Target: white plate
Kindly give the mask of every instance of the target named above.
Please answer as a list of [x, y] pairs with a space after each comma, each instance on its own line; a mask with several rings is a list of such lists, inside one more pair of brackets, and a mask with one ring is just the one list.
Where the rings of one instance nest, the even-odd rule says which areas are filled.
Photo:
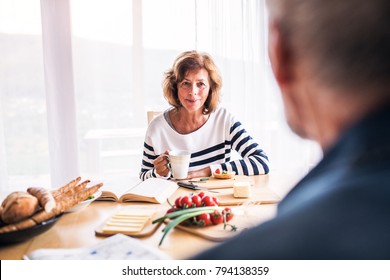
[[70, 209], [65, 212], [75, 212], [84, 209], [94, 201], [101, 196], [102, 192], [101, 190], [100, 190], [93, 194], [93, 197], [94, 198], [85, 200], [74, 206]]

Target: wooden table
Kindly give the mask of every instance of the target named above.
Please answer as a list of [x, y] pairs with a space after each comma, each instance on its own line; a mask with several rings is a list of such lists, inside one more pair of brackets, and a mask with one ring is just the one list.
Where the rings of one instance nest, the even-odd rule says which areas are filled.
[[[95, 229], [113, 214], [125, 205], [130, 205], [127, 203], [118, 203], [110, 202], [96, 201], [85, 209], [77, 212], [64, 214], [50, 230], [29, 240], [19, 244], [0, 246], [0, 260], [17, 260], [22, 258], [26, 254], [37, 249], [44, 248], [75, 248], [89, 246], [97, 243], [105, 237], [95, 236]], [[186, 259], [201, 251], [219, 244], [219, 242], [214, 242], [176, 229], [171, 231], [165, 239], [163, 244], [158, 248], [158, 244], [162, 236], [161, 227], [152, 235], [141, 239], [146, 243], [157, 248], [169, 256], [174, 259]], [[255, 176], [255, 187], [267, 187], [273, 190], [282, 197], [291, 187], [296, 182], [297, 176], [283, 176], [276, 174], [266, 175]], [[260, 223], [270, 218], [275, 214], [276, 204], [260, 205], [261, 209], [256, 222]], [[172, 197], [171, 200], [190, 191], [181, 188], [180, 187]], [[162, 205], [158, 207], [168, 208], [168, 205]], [[141, 204], [144, 205], [152, 205], [150, 204]]]

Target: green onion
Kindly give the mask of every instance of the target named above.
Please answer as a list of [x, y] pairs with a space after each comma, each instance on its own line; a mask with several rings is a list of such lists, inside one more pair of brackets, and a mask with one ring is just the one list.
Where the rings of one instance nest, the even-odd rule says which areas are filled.
[[[163, 230], [164, 233], [159, 243], [159, 247], [161, 245], [165, 237], [172, 228], [173, 228], [182, 222], [190, 218], [195, 217], [203, 213], [211, 213], [215, 211], [216, 207], [201, 207], [197, 208], [193, 208], [181, 210], [174, 212], [170, 213], [167, 215], [161, 218], [154, 220], [153, 223], [157, 221], [165, 220], [168, 215], [178, 212], [181, 212], [181, 215], [174, 216], [178, 218], [171, 221]], [[196, 211], [187, 211], [189, 210], [198, 210]]]

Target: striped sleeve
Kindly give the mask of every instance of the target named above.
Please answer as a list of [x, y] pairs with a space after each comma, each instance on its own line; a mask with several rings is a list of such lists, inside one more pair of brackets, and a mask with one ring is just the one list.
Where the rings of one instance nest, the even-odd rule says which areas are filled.
[[141, 169], [139, 176], [141, 180], [145, 180], [152, 177], [156, 177], [155, 173], [154, 172], [154, 166], [153, 162], [158, 156], [155, 155], [153, 147], [144, 142], [143, 153], [143, 155]]
[[157, 155], [156, 155], [152, 146], [147, 144], [148, 143], [144, 142], [143, 157], [142, 159], [141, 170], [139, 174], [139, 179], [144, 180], [151, 178], [161, 178], [168, 179], [172, 176], [170, 172], [169, 173], [166, 177], [160, 175], [155, 172], [154, 164], [153, 161], [159, 156]]
[[234, 171], [238, 174], [249, 175], [269, 174], [269, 163], [267, 155], [264, 152], [254, 140], [247, 132], [244, 128], [241, 123], [237, 121], [238, 122], [234, 122], [230, 129], [230, 136], [232, 149], [236, 151], [241, 155], [242, 159], [230, 161], [221, 165], [223, 170]]

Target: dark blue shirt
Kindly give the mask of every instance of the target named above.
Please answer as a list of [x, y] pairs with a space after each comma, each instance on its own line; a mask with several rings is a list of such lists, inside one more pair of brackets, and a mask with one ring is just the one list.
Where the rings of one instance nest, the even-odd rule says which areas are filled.
[[235, 238], [194, 257], [196, 259], [357, 259], [390, 259], [390, 107], [380, 110], [363, 119], [345, 131], [334, 146], [324, 153], [324, 157], [318, 165], [291, 190], [278, 206], [278, 211], [275, 218], [252, 229], [244, 232]]

